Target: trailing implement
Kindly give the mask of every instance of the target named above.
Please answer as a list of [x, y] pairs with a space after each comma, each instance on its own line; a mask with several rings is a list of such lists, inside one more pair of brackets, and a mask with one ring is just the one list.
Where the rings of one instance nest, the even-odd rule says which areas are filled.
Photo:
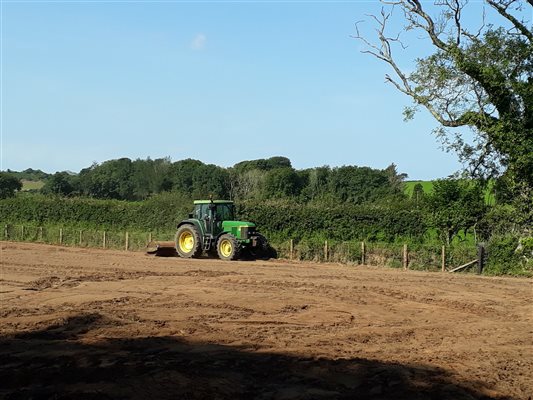
[[204, 253], [218, 257], [223, 260], [235, 260], [244, 256], [256, 258], [269, 258], [275, 256], [275, 252], [269, 245], [265, 237], [256, 231], [256, 225], [251, 222], [235, 220], [234, 205], [232, 201], [220, 200], [195, 200], [194, 205], [194, 210], [189, 217], [178, 224], [174, 243], [164, 242], [151, 243], [148, 248], [149, 253], [159, 255], [168, 255], [175, 252], [182, 258], [198, 258]]

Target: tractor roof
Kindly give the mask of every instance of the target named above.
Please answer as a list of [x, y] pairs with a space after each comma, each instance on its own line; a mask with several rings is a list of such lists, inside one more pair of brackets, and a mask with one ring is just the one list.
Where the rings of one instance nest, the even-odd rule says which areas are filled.
[[[233, 204], [233, 201], [225, 200], [213, 200], [212, 202], [216, 204]], [[195, 199], [194, 204], [210, 204], [211, 202], [211, 200], [196, 200]]]

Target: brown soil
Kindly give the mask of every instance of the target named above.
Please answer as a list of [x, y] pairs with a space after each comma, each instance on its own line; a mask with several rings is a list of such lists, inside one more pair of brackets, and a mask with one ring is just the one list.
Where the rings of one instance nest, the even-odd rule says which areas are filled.
[[244, 399], [530, 399], [533, 392], [533, 332], [532, 279], [496, 278], [326, 264], [292, 263], [280, 261], [230, 262], [208, 259], [191, 260], [155, 257], [137, 253], [1, 242], [0, 291], [0, 397], [8, 399], [99, 399], [103, 398]]

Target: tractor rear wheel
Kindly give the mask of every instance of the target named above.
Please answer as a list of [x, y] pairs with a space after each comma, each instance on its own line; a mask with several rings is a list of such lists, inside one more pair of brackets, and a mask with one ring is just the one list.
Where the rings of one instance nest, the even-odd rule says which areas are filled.
[[196, 258], [201, 255], [202, 251], [200, 236], [196, 228], [192, 225], [183, 225], [177, 230], [175, 242], [176, 244], [176, 249], [180, 257], [187, 258]]
[[235, 260], [239, 258], [241, 249], [240, 244], [234, 236], [230, 234], [223, 234], [217, 242], [217, 251], [218, 255], [221, 260]]

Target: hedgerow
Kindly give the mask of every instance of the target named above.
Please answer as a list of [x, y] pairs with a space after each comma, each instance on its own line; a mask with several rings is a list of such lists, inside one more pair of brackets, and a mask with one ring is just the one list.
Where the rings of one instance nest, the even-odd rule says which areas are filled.
[[[323, 246], [326, 239], [330, 245], [328, 261], [357, 262], [361, 259], [360, 240], [368, 243], [368, 255], [366, 263], [387, 265], [395, 267], [401, 266], [401, 251], [403, 244], [408, 244], [410, 253], [410, 266], [415, 269], [439, 269], [441, 262], [440, 250], [441, 244], [422, 211], [402, 204], [364, 204], [360, 205], [338, 204], [302, 204], [286, 199], [263, 202], [242, 202], [237, 205], [237, 217], [242, 220], [253, 221], [278, 249], [280, 254], [288, 257], [289, 239], [293, 239], [295, 259], [324, 260]], [[119, 243], [125, 231], [134, 232], [139, 237], [138, 242], [142, 244], [148, 231], [164, 240], [171, 239], [177, 222], [185, 218], [192, 209], [192, 198], [178, 193], [163, 193], [141, 202], [131, 202], [115, 200], [99, 200], [88, 198], [64, 198], [39, 195], [29, 195], [0, 200], [0, 222], [4, 224], [23, 224], [27, 226], [25, 240], [51, 229], [51, 240], [57, 240], [58, 227], [64, 227], [64, 241], [69, 242], [69, 228], [75, 242], [80, 229], [99, 231], [119, 232]], [[506, 236], [493, 236], [488, 243], [488, 261], [486, 273], [493, 274], [531, 275], [533, 271], [533, 239], [510, 234]], [[456, 266], [476, 258], [476, 249], [473, 243], [458, 242], [446, 247], [446, 266]], [[9, 237], [15, 239], [18, 231], [8, 231]], [[44, 231], [38, 227], [47, 227]]]
[[[286, 238], [291, 237], [303, 239], [315, 238], [320, 239], [344, 240], [394, 241], [398, 237], [421, 240], [427, 229], [423, 214], [417, 210], [380, 205], [338, 205], [334, 206], [315, 204], [302, 205], [290, 200], [281, 200], [258, 203], [244, 202], [237, 205], [238, 218], [255, 222], [265, 234]], [[177, 222], [186, 217], [192, 208], [192, 199], [177, 193], [163, 193], [142, 202], [130, 202], [115, 200], [98, 200], [87, 198], [60, 198], [41, 196], [21, 196], [0, 201], [0, 221], [7, 223], [30, 222], [36, 224], [62, 224], [112, 229], [133, 228], [139, 229], [164, 230], [174, 228]]]
[[178, 194], [169, 194], [165, 193], [143, 202], [130, 202], [115, 200], [99, 200], [87, 198], [69, 198], [51, 197], [39, 195], [29, 196], [21, 196], [0, 201], [0, 221], [7, 223], [29, 222], [34, 224], [49, 225], [61, 224], [83, 226], [107, 229], [133, 228], [146, 229], [170, 229], [175, 227], [177, 221], [186, 216], [191, 207], [190, 200]]
[[422, 213], [417, 210], [400, 209], [396, 207], [370, 204], [358, 205], [341, 204], [333, 206], [322, 204], [308, 204], [304, 205], [288, 200], [280, 200], [260, 203], [245, 202], [238, 205], [238, 212], [244, 219], [256, 222], [264, 232], [275, 235], [281, 233], [286, 237], [307, 238], [318, 237], [322, 239], [342, 240], [363, 239], [368, 240], [393, 241], [399, 237], [405, 237], [421, 239], [427, 229]]

